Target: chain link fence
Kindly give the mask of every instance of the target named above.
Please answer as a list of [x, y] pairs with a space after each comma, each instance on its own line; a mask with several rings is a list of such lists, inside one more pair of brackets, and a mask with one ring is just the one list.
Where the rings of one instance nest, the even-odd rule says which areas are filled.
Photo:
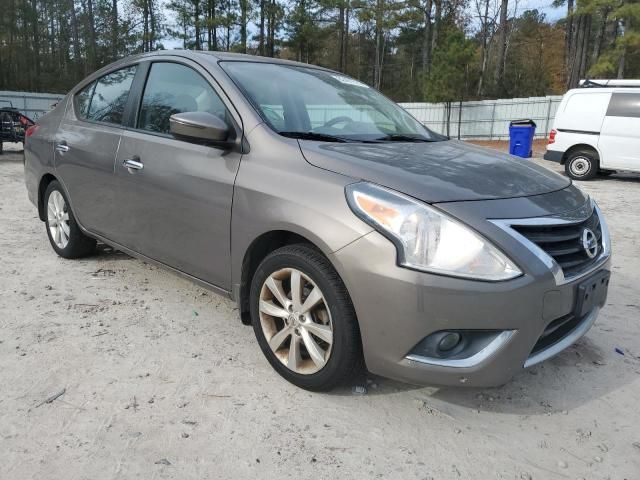
[[[442, 103], [400, 103], [404, 108], [427, 127], [436, 132], [460, 139], [483, 139], [496, 140], [509, 138], [509, 121], [523, 119], [531, 119], [537, 124], [536, 137], [546, 137], [552, 126], [556, 111], [563, 96], [537, 97], [460, 102]], [[35, 120], [50, 110], [54, 104], [64, 97], [59, 94], [0, 91], [0, 108], [12, 106], [22, 113]]]
[[509, 138], [509, 124], [512, 120], [531, 119], [537, 124], [536, 137], [541, 138], [546, 138], [553, 124], [554, 117], [562, 96], [548, 96], [546, 97], [536, 97], [492, 100], [444, 103], [401, 103], [400, 105], [422, 123], [433, 131], [461, 139], [480, 139], [497, 140]]

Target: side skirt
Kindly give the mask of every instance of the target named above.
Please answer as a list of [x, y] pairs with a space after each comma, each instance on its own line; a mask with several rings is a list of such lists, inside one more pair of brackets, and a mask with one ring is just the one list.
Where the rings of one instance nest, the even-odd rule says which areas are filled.
[[115, 249], [123, 252], [130, 256], [170, 271], [175, 274], [181, 277], [189, 280], [208, 290], [225, 297], [234, 300], [232, 292], [205, 281], [168, 265], [127, 248], [119, 244], [101, 236], [88, 231], [83, 226], [79, 225], [83, 233]]

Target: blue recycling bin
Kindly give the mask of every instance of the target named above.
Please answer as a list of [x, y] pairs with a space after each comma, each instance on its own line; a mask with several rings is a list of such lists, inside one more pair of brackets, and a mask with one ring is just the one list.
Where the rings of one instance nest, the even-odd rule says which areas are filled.
[[528, 119], [524, 120], [515, 120], [510, 122], [509, 129], [509, 154], [525, 158], [530, 158], [532, 155], [532, 146], [536, 128], [536, 124], [533, 120]]

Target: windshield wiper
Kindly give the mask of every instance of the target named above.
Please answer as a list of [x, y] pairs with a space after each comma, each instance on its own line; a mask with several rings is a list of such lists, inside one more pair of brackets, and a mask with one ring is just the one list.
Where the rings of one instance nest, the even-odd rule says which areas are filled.
[[407, 135], [403, 134], [390, 134], [375, 140], [380, 141], [391, 141], [414, 142], [433, 142], [437, 140], [428, 139], [420, 136]]
[[343, 143], [348, 142], [352, 142], [353, 140], [347, 138], [325, 134], [313, 132], [309, 132], [293, 131], [288, 132], [279, 132], [280, 134], [286, 137], [305, 140], [312, 140], [332, 142], [338, 142]]

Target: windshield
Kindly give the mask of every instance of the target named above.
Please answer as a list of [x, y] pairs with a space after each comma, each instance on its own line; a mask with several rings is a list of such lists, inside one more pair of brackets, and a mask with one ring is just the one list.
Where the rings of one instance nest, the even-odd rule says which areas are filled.
[[268, 63], [227, 61], [219, 63], [242, 90], [267, 123], [276, 131], [283, 135], [298, 138], [327, 141], [437, 141], [445, 138], [428, 130], [400, 107], [375, 90], [360, 82], [344, 75], [319, 69]]

